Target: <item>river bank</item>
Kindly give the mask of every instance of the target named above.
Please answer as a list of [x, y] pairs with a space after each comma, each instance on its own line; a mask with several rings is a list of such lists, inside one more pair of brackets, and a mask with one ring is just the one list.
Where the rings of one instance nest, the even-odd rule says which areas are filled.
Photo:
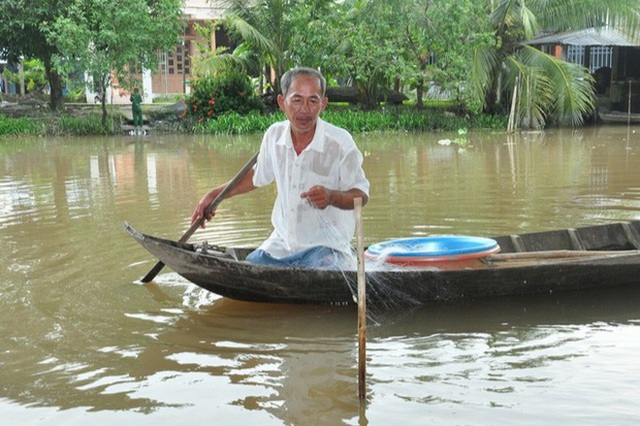
[[[128, 134], [134, 130], [130, 105], [107, 105], [107, 118], [106, 126], [102, 124], [102, 110], [100, 105], [68, 103], [61, 112], [51, 112], [43, 101], [33, 100], [29, 102], [20, 102], [14, 103], [4, 102], [0, 103], [0, 136], [13, 135], [42, 135], [77, 134], [81, 135], [100, 134]], [[330, 104], [323, 114], [323, 118], [354, 133], [382, 131], [452, 131], [478, 129], [505, 130], [507, 120], [506, 116], [482, 115], [472, 115], [452, 112], [442, 108], [433, 108], [418, 110], [409, 105], [393, 106], [385, 106], [373, 111], [362, 111], [349, 106], [338, 104], [334, 105]], [[285, 119], [281, 112], [257, 113], [246, 115], [230, 113], [202, 122], [183, 117], [185, 106], [181, 101], [171, 104], [143, 104], [144, 131], [148, 133], [250, 134], [263, 132], [274, 122]]]

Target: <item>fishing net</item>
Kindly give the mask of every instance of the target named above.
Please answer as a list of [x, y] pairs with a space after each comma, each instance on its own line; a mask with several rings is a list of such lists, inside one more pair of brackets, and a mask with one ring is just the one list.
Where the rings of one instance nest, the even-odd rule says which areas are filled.
[[[394, 286], [385, 278], [386, 272], [405, 271], [411, 267], [395, 265], [386, 261], [387, 253], [383, 253], [374, 258], [363, 256], [365, 276], [367, 318], [371, 321], [378, 324], [383, 322], [385, 318], [421, 305], [415, 298]], [[358, 282], [357, 278], [358, 254], [354, 247], [350, 253], [334, 252], [333, 259], [324, 259], [321, 265], [309, 265], [310, 268], [317, 268], [321, 269], [326, 266], [329, 260], [332, 268], [341, 271], [346, 284], [351, 292], [353, 300], [357, 304], [358, 296]], [[342, 239], [339, 230], [325, 219], [317, 209], [312, 209], [313, 214], [309, 218], [310, 226], [319, 226], [326, 230], [328, 239], [335, 241], [337, 246]]]

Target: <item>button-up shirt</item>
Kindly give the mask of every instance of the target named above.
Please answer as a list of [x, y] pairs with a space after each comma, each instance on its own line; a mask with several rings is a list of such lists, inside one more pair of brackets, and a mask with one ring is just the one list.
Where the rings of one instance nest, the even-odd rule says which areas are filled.
[[291, 135], [290, 123], [286, 121], [273, 124], [264, 135], [254, 172], [253, 183], [256, 187], [264, 186], [276, 181], [277, 195], [271, 218], [274, 230], [270, 236], [260, 247], [274, 257], [281, 258], [317, 246], [326, 246], [346, 253], [350, 252], [355, 228], [355, 219], [353, 210], [344, 210], [330, 205], [324, 209], [318, 209], [299, 195], [317, 184], [332, 190], [346, 191], [352, 189], [359, 189], [369, 196], [369, 183], [362, 168], [363, 157], [350, 134], [345, 130], [318, 119], [313, 140], [298, 156], [295, 152]]

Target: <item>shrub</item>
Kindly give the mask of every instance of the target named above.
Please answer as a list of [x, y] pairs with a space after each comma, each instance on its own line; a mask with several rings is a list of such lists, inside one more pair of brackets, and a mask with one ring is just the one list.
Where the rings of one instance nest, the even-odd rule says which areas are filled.
[[186, 101], [186, 109], [181, 117], [190, 117], [194, 122], [202, 123], [207, 120], [219, 117], [226, 113], [233, 112], [243, 115], [255, 111], [262, 111], [263, 103], [254, 91], [250, 78], [245, 74], [234, 70], [230, 70], [213, 76], [207, 76], [197, 79], [193, 84], [193, 91]]
[[100, 114], [89, 114], [85, 116], [77, 117], [64, 115], [60, 116], [56, 126], [55, 124], [49, 129], [49, 133], [58, 134], [92, 135], [99, 134], [107, 134], [111, 133], [102, 124], [102, 119]]
[[32, 120], [28, 118], [13, 118], [0, 115], [0, 136], [8, 135], [31, 134], [37, 134], [42, 133], [42, 127], [37, 124]]
[[251, 113], [244, 115], [240, 115], [234, 112], [229, 112], [218, 117], [214, 120], [210, 120], [205, 123], [196, 125], [194, 129], [197, 132], [219, 134], [243, 134], [260, 133], [266, 131], [270, 125], [277, 121], [284, 120], [284, 114], [280, 113], [276, 113], [267, 115], [256, 113]]

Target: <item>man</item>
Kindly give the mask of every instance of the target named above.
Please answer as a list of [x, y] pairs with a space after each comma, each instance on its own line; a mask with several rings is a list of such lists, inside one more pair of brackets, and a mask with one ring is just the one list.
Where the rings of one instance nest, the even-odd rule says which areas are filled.
[[[281, 81], [282, 93], [276, 98], [280, 108], [285, 114], [288, 120], [273, 124], [264, 135], [256, 164], [229, 194], [227, 198], [276, 182], [278, 193], [272, 213], [273, 233], [259, 248], [247, 257], [249, 262], [285, 266], [332, 267], [339, 261], [351, 258], [351, 242], [356, 227], [353, 212], [355, 198], [362, 198], [363, 206], [368, 201], [369, 183], [362, 168], [363, 157], [349, 133], [345, 130], [332, 125], [319, 118], [328, 101], [325, 95], [326, 81], [320, 72], [309, 68], [294, 68], [283, 75]], [[225, 184], [210, 190], [199, 202], [192, 216], [192, 222], [203, 216], [207, 207], [224, 188]], [[214, 211], [207, 219], [213, 218]]]
[[133, 92], [130, 97], [130, 101], [132, 104], [132, 113], [134, 125], [135, 133], [138, 134], [142, 134], [143, 130], [142, 126], [143, 126], [142, 101], [142, 97], [139, 92], [139, 88], [135, 88]]

